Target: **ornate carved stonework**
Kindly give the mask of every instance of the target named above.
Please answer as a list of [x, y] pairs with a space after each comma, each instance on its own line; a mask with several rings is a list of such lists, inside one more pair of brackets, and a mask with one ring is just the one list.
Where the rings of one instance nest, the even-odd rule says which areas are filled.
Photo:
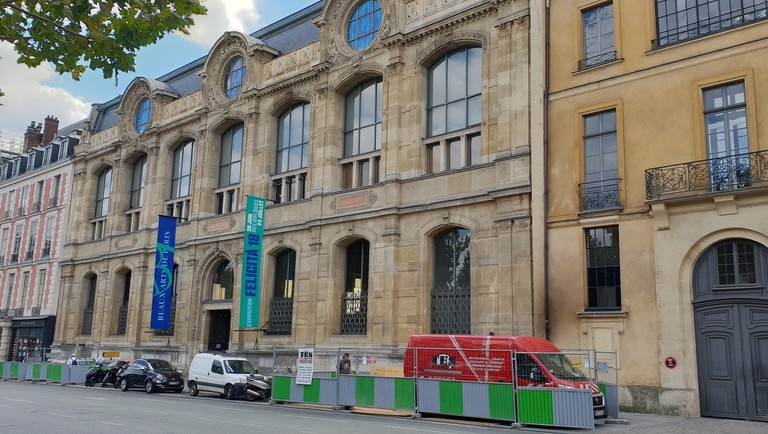
[[247, 48], [244, 40], [237, 36], [230, 36], [219, 44], [212, 58], [207, 61], [208, 68], [205, 80], [207, 89], [208, 105], [211, 110], [219, 109], [230, 106], [232, 102], [242, 97], [244, 92], [242, 91], [234, 98], [230, 100], [225, 94], [223, 83], [225, 71], [230, 61], [236, 56], [241, 56], [246, 62], [246, 76], [245, 81], [248, 81], [249, 74], [254, 74], [249, 69], [247, 52]]

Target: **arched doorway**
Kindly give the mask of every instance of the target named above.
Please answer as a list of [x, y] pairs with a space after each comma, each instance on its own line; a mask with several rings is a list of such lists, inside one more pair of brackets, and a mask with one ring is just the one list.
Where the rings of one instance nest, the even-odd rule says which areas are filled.
[[699, 258], [694, 268], [693, 305], [695, 327], [701, 412], [702, 416], [768, 421], [768, 248], [753, 241], [742, 239], [729, 239], [713, 245]]

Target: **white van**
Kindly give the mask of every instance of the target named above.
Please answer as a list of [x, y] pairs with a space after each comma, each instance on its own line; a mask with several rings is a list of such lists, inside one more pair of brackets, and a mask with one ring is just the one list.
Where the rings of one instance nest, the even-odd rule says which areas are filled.
[[219, 352], [202, 352], [196, 354], [190, 366], [187, 384], [190, 396], [197, 396], [200, 391], [217, 393], [229, 399], [244, 396], [247, 377], [256, 371], [248, 360], [241, 353]]

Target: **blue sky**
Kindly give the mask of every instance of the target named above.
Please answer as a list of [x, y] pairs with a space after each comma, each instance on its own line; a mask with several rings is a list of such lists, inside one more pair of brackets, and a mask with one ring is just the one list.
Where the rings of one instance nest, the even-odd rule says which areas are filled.
[[317, 0], [203, 0], [209, 11], [206, 16], [197, 17], [195, 26], [191, 30], [192, 36], [177, 34], [168, 35], [156, 44], [141, 49], [137, 54], [135, 72], [121, 74], [116, 87], [114, 78], [104, 79], [101, 71], [87, 71], [79, 81], [72, 80], [69, 75], [58, 76], [49, 64], [32, 69], [16, 64], [16, 57], [9, 43], [0, 43], [0, 87], [6, 95], [0, 99], [0, 142], [4, 142], [11, 138], [19, 140], [31, 121], [42, 122], [48, 114], [57, 117], [63, 127], [88, 116], [91, 104], [105, 102], [122, 93], [127, 85], [136, 77], [156, 78], [207, 54], [212, 45], [225, 31], [234, 30], [250, 33], [317, 2]]

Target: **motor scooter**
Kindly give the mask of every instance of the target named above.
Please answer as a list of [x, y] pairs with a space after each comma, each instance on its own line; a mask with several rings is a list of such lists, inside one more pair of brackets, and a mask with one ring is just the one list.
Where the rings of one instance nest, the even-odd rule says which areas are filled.
[[101, 387], [105, 387], [108, 385], [113, 385], [115, 388], [119, 382], [117, 378], [118, 372], [129, 363], [125, 361], [119, 360], [109, 364], [105, 375], [102, 381]]
[[269, 399], [271, 396], [272, 383], [271, 379], [263, 375], [255, 373], [251, 373], [246, 379], [245, 398], [249, 401], [262, 400]]
[[130, 366], [130, 362], [123, 362], [123, 364], [119, 366], [115, 374], [114, 388], [118, 388], [120, 384], [120, 382], [122, 378]]
[[106, 374], [107, 370], [107, 363], [102, 360], [95, 362], [94, 366], [91, 367], [86, 374], [85, 385], [87, 387], [93, 387], [97, 383], [102, 382]]

